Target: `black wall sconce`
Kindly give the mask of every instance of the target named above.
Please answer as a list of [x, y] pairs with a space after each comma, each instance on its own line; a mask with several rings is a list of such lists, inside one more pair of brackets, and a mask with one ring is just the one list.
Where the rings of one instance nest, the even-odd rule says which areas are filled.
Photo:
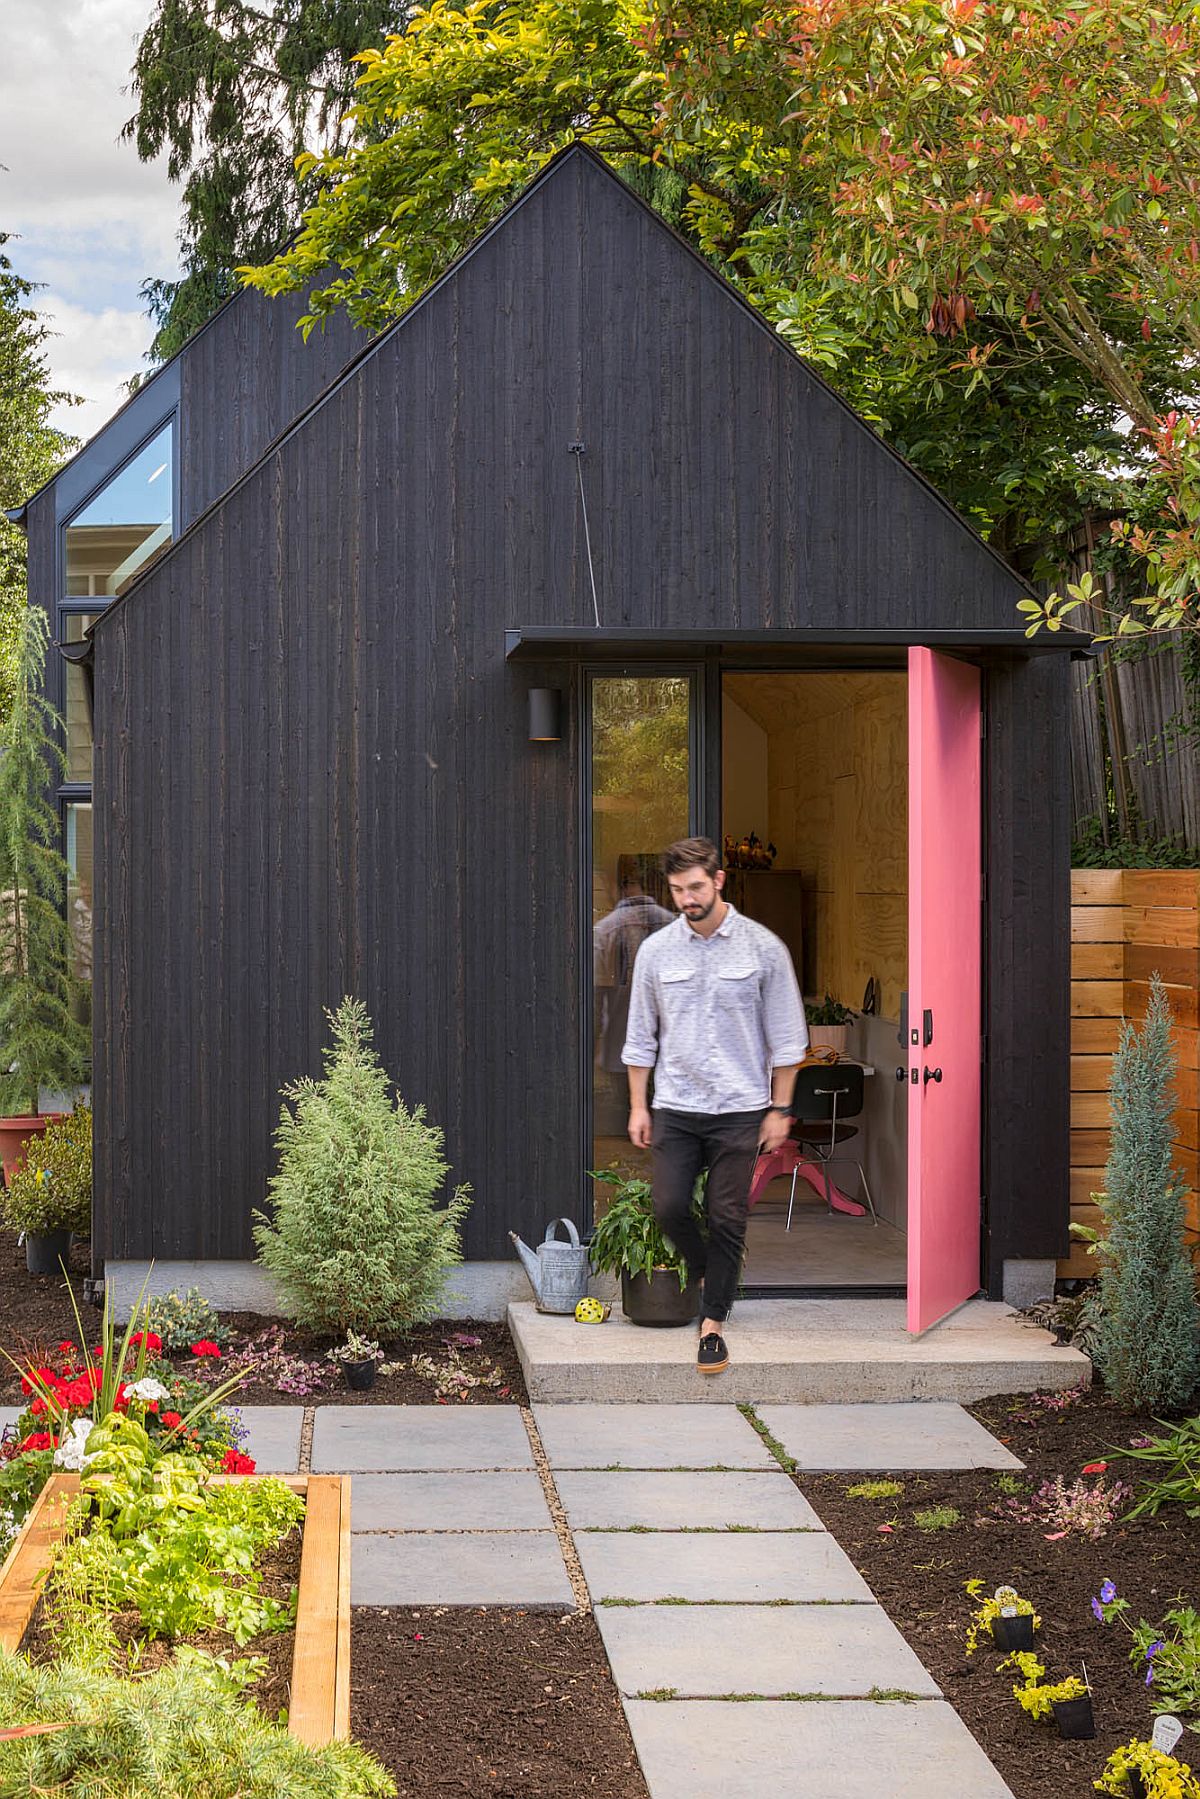
[[528, 695], [528, 737], [531, 742], [552, 742], [561, 740], [562, 692], [555, 688], [530, 688]]

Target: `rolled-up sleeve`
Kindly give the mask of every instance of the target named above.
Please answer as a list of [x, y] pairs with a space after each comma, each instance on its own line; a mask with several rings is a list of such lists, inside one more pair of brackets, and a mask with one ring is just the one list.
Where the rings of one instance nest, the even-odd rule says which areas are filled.
[[634, 964], [626, 1036], [621, 1057], [626, 1066], [654, 1068], [658, 1055], [658, 1013], [654, 977], [643, 945], [639, 949]]
[[770, 1065], [774, 1067], [788, 1067], [803, 1061], [809, 1047], [809, 1038], [802, 1000], [790, 956], [783, 944], [778, 944], [769, 957], [764, 974], [762, 993], [764, 1032]]

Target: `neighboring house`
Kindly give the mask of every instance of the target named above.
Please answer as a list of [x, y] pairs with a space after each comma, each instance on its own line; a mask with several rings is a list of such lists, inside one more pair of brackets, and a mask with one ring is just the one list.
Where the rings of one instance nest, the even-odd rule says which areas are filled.
[[[303, 346], [286, 305], [238, 297], [28, 506], [32, 587], [68, 645], [93, 627], [65, 686], [71, 783], [61, 792], [76, 904], [88, 885], [85, 816], [94, 828], [95, 1255], [112, 1269], [200, 1262], [215, 1298], [245, 1296], [251, 1213], [265, 1198], [281, 1085], [320, 1066], [325, 1008], [352, 991], [369, 1005], [383, 1063], [444, 1130], [455, 1177], [473, 1185], [462, 1308], [494, 1312], [521, 1281], [507, 1239], [591, 1204], [585, 1169], [620, 1146], [619, 1092], [596, 1036], [620, 995], [596, 993], [592, 933], [626, 893], [657, 913], [652, 851], [692, 829], [721, 839], [734, 687], [759, 747], [742, 771], [798, 847], [814, 968], [880, 969], [891, 1066], [878, 1066], [870, 1128], [897, 1132], [903, 1168], [890, 1215], [907, 1228], [911, 1325], [920, 1329], [981, 1286], [997, 1295], [1065, 1251], [1067, 1218], [1069, 870], [1068, 637], [1023, 638], [1020, 579], [695, 254], [587, 150], [562, 154], [399, 323], [364, 347], [343, 324]], [[816, 674], [862, 731], [836, 779], [822, 774]], [[816, 790], [801, 805], [777, 755], [784, 724]], [[83, 684], [94, 680], [94, 792]], [[826, 850], [803, 848], [827, 816]]]

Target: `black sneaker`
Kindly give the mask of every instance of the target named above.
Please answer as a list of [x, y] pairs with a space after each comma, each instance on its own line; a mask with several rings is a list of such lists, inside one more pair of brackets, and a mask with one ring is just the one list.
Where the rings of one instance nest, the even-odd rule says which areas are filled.
[[705, 1374], [716, 1374], [724, 1371], [728, 1367], [729, 1357], [727, 1346], [722, 1336], [714, 1331], [700, 1337], [697, 1359], [697, 1370]]

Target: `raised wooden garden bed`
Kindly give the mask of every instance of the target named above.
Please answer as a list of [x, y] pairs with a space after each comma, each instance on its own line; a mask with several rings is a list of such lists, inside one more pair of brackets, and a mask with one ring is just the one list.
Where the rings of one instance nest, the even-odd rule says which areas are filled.
[[[350, 1736], [350, 1477], [334, 1475], [299, 1475], [282, 1479], [306, 1499], [290, 1690], [289, 1733], [313, 1746]], [[79, 1476], [57, 1473], [46, 1483], [0, 1570], [0, 1649], [11, 1652], [18, 1650], [37, 1605], [42, 1580], [54, 1547], [61, 1536], [68, 1504], [78, 1491]], [[253, 1479], [237, 1475], [212, 1477], [217, 1481]]]

